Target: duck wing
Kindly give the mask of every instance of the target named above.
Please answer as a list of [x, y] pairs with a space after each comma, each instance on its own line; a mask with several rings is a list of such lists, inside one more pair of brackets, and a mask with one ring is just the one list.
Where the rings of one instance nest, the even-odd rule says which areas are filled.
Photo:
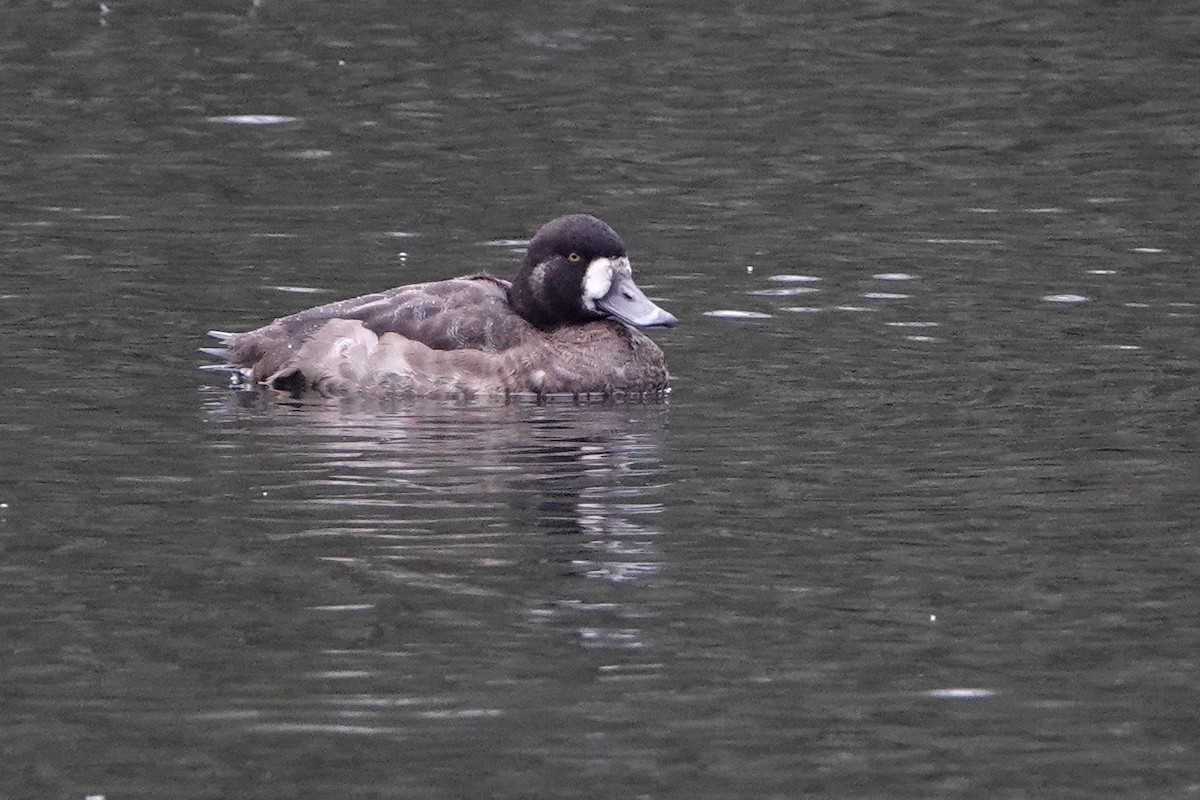
[[492, 353], [502, 352], [524, 342], [536, 329], [512, 310], [508, 303], [509, 282], [484, 274], [455, 279], [411, 285], [319, 306], [284, 317], [253, 331], [233, 335], [213, 333], [224, 347], [205, 351], [225, 359], [234, 367], [256, 380], [262, 380], [286, 367], [305, 343], [334, 320], [359, 321], [364, 328], [379, 336], [389, 333], [417, 342], [433, 350], [476, 350]]

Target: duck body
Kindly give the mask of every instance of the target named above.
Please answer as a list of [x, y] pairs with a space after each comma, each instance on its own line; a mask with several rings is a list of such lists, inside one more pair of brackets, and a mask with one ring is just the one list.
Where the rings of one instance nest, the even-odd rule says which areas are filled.
[[522, 267], [513, 283], [485, 274], [406, 286], [304, 310], [243, 334], [212, 333], [224, 346], [205, 350], [226, 362], [213, 368], [235, 371], [248, 380], [295, 393], [314, 391], [328, 395], [375, 393], [420, 396], [592, 394], [608, 395], [653, 393], [667, 389], [668, 375], [662, 350], [638, 327], [674, 325], [677, 320], [648, 299], [636, 286], [620, 237], [601, 220], [587, 215], [571, 215], [548, 222], [531, 241]]

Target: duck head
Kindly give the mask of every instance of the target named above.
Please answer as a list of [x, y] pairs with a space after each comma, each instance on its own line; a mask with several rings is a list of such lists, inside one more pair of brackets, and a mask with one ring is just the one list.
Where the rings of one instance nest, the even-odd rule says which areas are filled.
[[536, 326], [546, 329], [568, 324], [579, 324], [611, 316], [631, 326], [642, 327], [676, 325], [677, 318], [651, 301], [634, 282], [630, 263], [620, 236], [607, 224], [592, 215], [576, 214], [556, 218], [542, 227], [529, 243], [524, 262], [509, 292], [510, 303], [516, 312]]

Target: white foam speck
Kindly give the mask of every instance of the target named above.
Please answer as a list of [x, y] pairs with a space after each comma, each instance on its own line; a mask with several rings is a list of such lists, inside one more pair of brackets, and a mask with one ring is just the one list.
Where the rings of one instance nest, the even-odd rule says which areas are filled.
[[320, 288], [283, 285], [267, 287], [273, 290], [290, 293], [303, 294], [318, 294], [327, 291]]
[[906, 340], [916, 342], [934, 342], [938, 340], [934, 337], [921, 335], [909, 335], [904, 337]]
[[905, 328], [922, 328], [937, 327], [941, 323], [926, 321], [897, 321], [885, 323], [887, 326]]
[[974, 207], [966, 209], [969, 213], [986, 214], [994, 214], [999, 212], [999, 210], [995, 208], [979, 207]]
[[309, 607], [310, 610], [332, 612], [347, 612], [369, 610], [376, 608], [374, 604], [346, 604], [342, 605], [336, 605], [314, 606]]
[[779, 310], [790, 312], [801, 313], [815, 313], [821, 311], [821, 309], [817, 307], [806, 306], [804, 307], [784, 307]]
[[1129, 302], [1122, 304], [1128, 308], [1148, 308], [1151, 306], [1147, 303], [1133, 302]]
[[401, 231], [389, 231], [384, 233], [384, 235], [393, 238], [410, 238], [417, 237], [419, 234], [411, 232]]
[[331, 670], [309, 673], [309, 676], [314, 678], [336, 680], [343, 680], [370, 677], [376, 673], [372, 671], [362, 670]]
[[1139, 346], [1133, 345], [1102, 345], [1101, 349], [1121, 351], [1137, 351], [1143, 349]]
[[893, 300], [908, 299], [910, 295], [898, 293], [870, 292], [862, 295], [864, 298], [878, 300]]
[[947, 238], [930, 238], [924, 240], [925, 243], [934, 244], [959, 245], [989, 245], [1000, 244], [1000, 240], [994, 239]]
[[906, 273], [896, 272], [898, 273], [879, 273], [872, 275], [872, 278], [876, 280], [889, 281], [905, 281], [914, 280], [916, 276]]
[[755, 320], [772, 318], [771, 314], [759, 312], [725, 309], [721, 309], [704, 312], [704, 316], [729, 319], [750, 319]]
[[867, 307], [865, 307], [847, 305], [835, 306], [835, 310], [850, 312], [870, 312], [875, 310]]
[[761, 296], [790, 296], [817, 292], [821, 290], [814, 287], [791, 287], [787, 288], [781, 288], [765, 289], [749, 291], [747, 294]]
[[1055, 214], [1062, 213], [1063, 209], [1056, 207], [1037, 207], [1035, 208], [1028, 208], [1023, 210], [1027, 213], [1034, 214]]
[[208, 116], [207, 121], [217, 123], [239, 125], [261, 126], [283, 124], [297, 121], [298, 117], [283, 115], [252, 114], [248, 115]]
[[1081, 295], [1071, 294], [1052, 294], [1041, 297], [1042, 301], [1063, 304], [1074, 304], [1088, 302], [1090, 298]]
[[1165, 252], [1163, 248], [1143, 247], [1132, 248], [1132, 252], [1142, 254], [1159, 254]]
[[946, 689], [939, 689], [926, 692], [927, 696], [939, 699], [963, 700], [980, 699], [987, 698], [995, 695], [994, 691], [982, 688], [948, 688]]
[[777, 274], [769, 277], [768, 280], [778, 282], [818, 282], [823, 279], [816, 276], [793, 274]]
[[1093, 269], [1087, 271], [1087, 274], [1098, 275], [1112, 275], [1116, 274], [1116, 270], [1106, 269]]

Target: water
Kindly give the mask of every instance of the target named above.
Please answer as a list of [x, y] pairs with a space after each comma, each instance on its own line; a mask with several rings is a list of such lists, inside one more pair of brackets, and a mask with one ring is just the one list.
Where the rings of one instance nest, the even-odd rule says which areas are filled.
[[[1198, 410], [1195, 53], [1200, 18], [1189, 4], [950, 4], [703, 8], [686, 3], [405, 6], [266, 1], [195, 8], [179, 4], [24, 4], [8, 9], [0, 62], [3, 402], [0, 422], [1, 796], [6, 797], [958, 797], [1184, 797], [1200, 792], [1196, 730]], [[518, 405], [298, 403], [233, 391], [197, 369], [205, 329], [246, 329], [287, 311], [388, 286], [488, 269], [510, 275], [524, 238], [551, 216], [578, 209], [598, 213], [626, 236], [640, 284], [682, 322], [657, 334], [675, 378], [666, 404]]]

